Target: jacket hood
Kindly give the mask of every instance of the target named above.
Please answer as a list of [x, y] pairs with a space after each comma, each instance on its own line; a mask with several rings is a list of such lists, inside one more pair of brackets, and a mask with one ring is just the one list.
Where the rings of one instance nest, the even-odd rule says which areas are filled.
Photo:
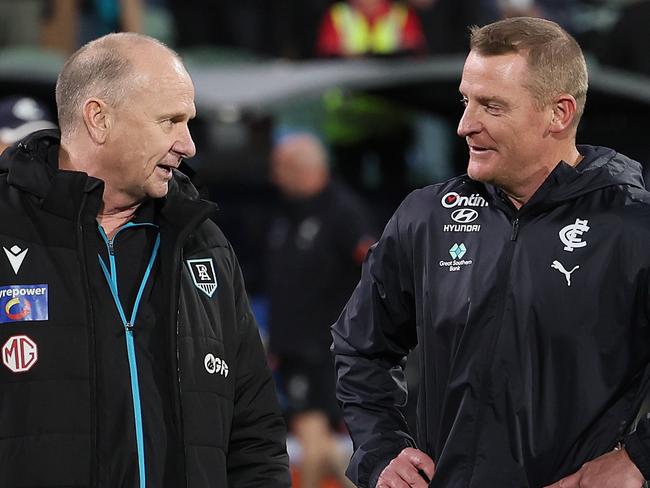
[[641, 164], [620, 153], [608, 148], [585, 145], [579, 145], [578, 150], [583, 155], [583, 159], [575, 168], [563, 162], [558, 165], [551, 175], [555, 180], [554, 188], [547, 197], [556, 201], [569, 200], [593, 191], [607, 187], [623, 185], [645, 189]]
[[58, 168], [58, 154], [60, 142], [60, 132], [54, 128], [35, 132], [27, 136], [6, 149], [0, 156], [0, 174], [7, 174], [8, 183], [43, 199], [51, 187], [51, 181]]
[[[79, 182], [84, 181], [83, 191], [89, 192], [103, 186], [103, 182], [80, 172], [58, 170], [58, 156], [60, 144], [60, 131], [51, 129], [34, 132], [6, 149], [0, 156], [0, 175], [7, 174], [8, 183], [32, 194], [51, 203], [50, 195], [55, 192], [60, 195], [61, 186], [57, 181], [65, 179], [73, 179]], [[172, 179], [169, 184], [168, 194], [163, 200], [163, 211], [169, 215], [170, 219], [179, 223], [187, 220], [187, 214], [181, 215], [188, 210], [186, 204], [190, 205], [192, 214], [202, 207], [209, 206], [212, 214], [216, 209], [216, 205], [201, 199], [200, 194], [189, 178], [195, 173], [183, 162], [179, 170], [174, 170]]]
[[[626, 186], [644, 190], [645, 186], [642, 174], [642, 168], [641, 164], [624, 155], [605, 147], [585, 145], [578, 145], [578, 151], [583, 157], [582, 161], [574, 167], [562, 161], [556, 166], [530, 200], [523, 208], [531, 208], [544, 209], [555, 206], [563, 202], [577, 198], [591, 192], [611, 186]], [[490, 197], [496, 201], [504, 199], [501, 190], [491, 185], [486, 185]]]

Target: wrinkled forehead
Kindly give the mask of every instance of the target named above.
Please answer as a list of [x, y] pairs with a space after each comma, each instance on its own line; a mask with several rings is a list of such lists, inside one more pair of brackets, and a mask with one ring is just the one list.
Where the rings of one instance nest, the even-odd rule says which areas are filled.
[[151, 62], [149, 59], [134, 69], [131, 87], [135, 99], [141, 98], [162, 101], [167, 105], [193, 105], [195, 96], [194, 86], [191, 78], [182, 63], [175, 57], [169, 57], [162, 61]]
[[488, 87], [493, 84], [495, 87], [518, 86], [523, 86], [527, 84], [529, 77], [529, 71], [527, 57], [520, 53], [513, 53], [494, 55], [484, 55], [472, 50], [467, 57], [463, 69], [460, 88], [463, 92], [463, 86], [483, 86]]

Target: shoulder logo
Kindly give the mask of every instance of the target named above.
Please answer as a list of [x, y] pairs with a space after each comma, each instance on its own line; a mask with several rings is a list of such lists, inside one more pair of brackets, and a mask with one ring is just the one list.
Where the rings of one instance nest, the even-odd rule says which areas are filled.
[[4, 246], [3, 249], [16, 275], [17, 275], [26, 255], [29, 249], [27, 248], [23, 250], [19, 246], [15, 245], [8, 249]]
[[564, 227], [560, 230], [559, 235], [561, 242], [565, 245], [564, 250], [572, 253], [575, 248], [581, 248], [586, 246], [588, 243], [582, 240], [582, 235], [590, 230], [588, 224], [588, 220], [581, 220], [577, 218], [575, 222]]
[[38, 349], [36, 344], [32, 339], [25, 335], [17, 335], [9, 338], [2, 347], [2, 360], [5, 366], [15, 373], [20, 373], [28, 371], [35, 365], [38, 359]]
[[204, 292], [207, 296], [211, 298], [216, 290], [218, 285], [216, 275], [212, 258], [204, 258], [200, 259], [194, 259], [186, 261], [195, 286], [200, 290]]

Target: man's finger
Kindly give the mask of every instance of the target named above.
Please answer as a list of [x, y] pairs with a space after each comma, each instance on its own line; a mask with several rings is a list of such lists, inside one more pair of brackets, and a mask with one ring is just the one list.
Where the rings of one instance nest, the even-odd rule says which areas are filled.
[[377, 486], [379, 488], [387, 487], [388, 488], [426, 488], [429, 484], [430, 478], [433, 474], [433, 461], [424, 453], [413, 448], [406, 448], [395, 458], [394, 458], [382, 472], [378, 481]]
[[410, 448], [408, 452], [403, 451], [406, 455], [410, 463], [417, 468], [423, 472], [426, 476], [426, 481], [429, 482], [433, 477], [435, 470], [435, 464], [431, 458], [425, 453], [419, 450]]
[[543, 488], [579, 488], [579, 484], [581, 476], [579, 471], [573, 474]]
[[377, 485], [378, 488], [426, 488], [428, 484], [417, 472], [411, 465], [410, 469], [405, 465], [395, 464], [395, 465], [387, 467], [382, 474]]

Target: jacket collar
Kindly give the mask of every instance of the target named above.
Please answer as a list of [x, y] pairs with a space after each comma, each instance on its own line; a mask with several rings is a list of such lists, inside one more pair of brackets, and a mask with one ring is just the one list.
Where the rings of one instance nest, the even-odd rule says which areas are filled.
[[103, 182], [84, 173], [58, 170], [58, 158], [60, 135], [58, 130], [43, 130], [31, 134], [6, 150], [0, 158], [0, 173], [7, 173], [7, 183], [34, 196], [44, 210], [55, 215], [71, 220], [75, 219], [84, 199], [88, 211], [96, 214], [100, 207], [103, 188]]
[[[35, 196], [43, 209], [53, 214], [72, 220], [76, 218], [83, 200], [86, 199], [86, 215], [94, 220], [100, 208], [104, 185], [102, 181], [85, 173], [58, 169], [58, 157], [60, 142], [60, 134], [58, 130], [46, 130], [33, 133], [9, 148], [0, 157], [0, 174], [7, 173], [7, 183]], [[213, 218], [218, 207], [213, 203], [200, 199], [199, 193], [183, 172], [174, 170], [174, 178], [170, 181], [168, 195], [156, 202], [164, 219], [178, 229], [182, 229], [198, 219]], [[180, 168], [192, 171], [185, 165]]]
[[[178, 170], [174, 170], [174, 176], [170, 182], [167, 195], [161, 201], [161, 214], [162, 218], [179, 231], [196, 227], [199, 223], [206, 219], [216, 220], [218, 207], [215, 203], [202, 199], [187, 175]], [[180, 169], [184, 169], [182, 165]]]
[[[578, 165], [573, 166], [561, 160], [531, 198], [519, 211], [528, 213], [544, 211], [594, 191], [613, 186], [628, 186], [643, 189], [644, 185], [641, 170], [641, 164], [611, 149], [595, 146], [579, 145], [578, 149], [583, 159]], [[511, 212], [514, 208], [503, 191], [496, 187], [486, 184], [485, 189], [489, 200], [493, 203], [502, 208], [508, 207]]]

